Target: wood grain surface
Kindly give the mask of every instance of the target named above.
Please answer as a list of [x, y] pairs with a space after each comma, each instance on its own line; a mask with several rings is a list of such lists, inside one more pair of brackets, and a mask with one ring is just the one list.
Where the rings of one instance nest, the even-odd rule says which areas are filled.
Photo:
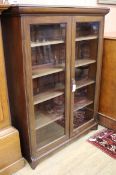
[[101, 90], [100, 101], [100, 105], [99, 109], [100, 113], [102, 113], [116, 120], [116, 40], [109, 39], [105, 39], [104, 42], [104, 47], [103, 62], [102, 77]]

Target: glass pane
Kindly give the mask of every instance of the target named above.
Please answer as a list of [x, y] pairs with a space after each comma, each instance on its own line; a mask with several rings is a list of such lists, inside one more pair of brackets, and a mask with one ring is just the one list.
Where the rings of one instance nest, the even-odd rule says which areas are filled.
[[85, 123], [91, 119], [92, 119], [93, 115], [93, 110], [94, 98], [94, 94], [95, 88], [94, 84], [92, 84], [76, 90], [76, 92], [74, 94], [74, 103], [73, 114], [74, 118], [73, 119], [73, 123], [74, 129], [75, 129]]
[[84, 23], [81, 22], [79, 23], [77, 23], [76, 26], [76, 37], [83, 36], [93, 35], [97, 35], [99, 31], [99, 23], [97, 22], [82, 22]]
[[65, 79], [65, 75], [64, 71], [61, 72], [55, 73], [48, 75], [37, 78], [33, 80], [33, 89], [34, 95], [36, 95], [40, 93], [40, 94], [44, 92], [52, 91], [52, 93], [54, 92], [58, 92], [56, 91], [64, 93]]
[[77, 89], [81, 88], [88, 85], [94, 84], [96, 80], [96, 64], [91, 64], [89, 65], [75, 68], [75, 78]]
[[61, 40], [65, 38], [65, 24], [50, 24], [46, 25], [42, 24], [44, 25], [31, 25], [31, 29], [30, 27], [31, 33], [31, 41], [34, 42], [42, 42], [54, 40]]
[[75, 65], [76, 67], [80, 65], [87, 64], [90, 62], [94, 62], [96, 61], [97, 53], [98, 39], [91, 39], [93, 40], [89, 40], [83, 41], [84, 40], [75, 43], [76, 45], [75, 61]]
[[55, 44], [55, 43], [51, 45], [48, 45], [32, 48], [32, 65], [35, 66], [51, 66], [49, 65], [54, 66], [63, 66], [65, 62], [64, 63], [65, 57], [65, 47], [64, 43]]
[[73, 129], [75, 129], [82, 125], [91, 119], [92, 119], [94, 112], [94, 102], [95, 92], [96, 80], [97, 60], [98, 45], [99, 31], [99, 22], [78, 22], [80, 23], [76, 23], [76, 29], [75, 48], [75, 76], [76, 90], [74, 94], [74, 98], [73, 117]]
[[82, 88], [76, 90], [74, 94], [74, 110], [77, 110], [83, 107], [83, 106], [87, 106], [88, 104], [93, 103], [94, 97], [94, 92], [95, 88], [94, 84], [92, 85], [86, 86]]
[[74, 129], [75, 129], [82, 125], [86, 123], [93, 118], [93, 110], [91, 105], [89, 106], [88, 106], [79, 110], [75, 111], [74, 112], [74, 116], [73, 125]]
[[47, 145], [65, 135], [65, 99], [65, 69], [66, 63], [65, 65], [66, 59], [66, 24], [47, 24], [45, 25], [31, 25], [30, 28], [31, 47], [32, 67], [33, 90], [34, 108], [35, 118], [36, 132], [37, 146], [40, 148]]
[[64, 112], [65, 114], [64, 105], [64, 95], [57, 97], [50, 100], [44, 102], [40, 104], [35, 106], [35, 116], [36, 122], [37, 136], [37, 143], [39, 148], [46, 145], [64, 135], [65, 133], [65, 121]]
[[[74, 99], [73, 116], [73, 123], [74, 129], [75, 129], [91, 119], [93, 115], [94, 95], [95, 97], [95, 75], [93, 72], [92, 75], [90, 70], [94, 70], [95, 71], [94, 67], [91, 65], [90, 65], [88, 66], [77, 68], [75, 73], [76, 85], [77, 88], [74, 94]], [[87, 108], [88, 110], [88, 106], [92, 105], [90, 106], [92, 106], [91, 111], [92, 109], [92, 112], [90, 116], [90, 118], [86, 117], [86, 113], [87, 114], [86, 112], [82, 118], [82, 122], [81, 119], [81, 118], [79, 119], [77, 118], [82, 116], [80, 113], [80, 110], [82, 114], [83, 113], [83, 109]]]
[[64, 64], [65, 54], [65, 46], [64, 41], [65, 43], [66, 31], [65, 33], [66, 28], [66, 24], [54, 24], [49, 25], [31, 25], [30, 32], [31, 37], [32, 59], [32, 64], [33, 66], [38, 65], [44, 65], [48, 64], [55, 65]]

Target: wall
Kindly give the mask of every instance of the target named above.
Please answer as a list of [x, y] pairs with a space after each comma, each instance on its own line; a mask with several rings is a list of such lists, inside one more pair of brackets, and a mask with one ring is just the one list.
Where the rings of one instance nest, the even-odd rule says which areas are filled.
[[106, 14], [105, 25], [105, 35], [108, 33], [110, 33], [111, 36], [113, 34], [116, 38], [116, 18], [115, 20], [116, 16], [116, 5], [110, 6], [106, 5], [108, 6], [105, 6], [110, 8], [110, 12], [107, 16]]
[[96, 0], [71, 0], [73, 1], [69, 0], [57, 0], [59, 1], [53, 0], [7, 0], [12, 3], [12, 2], [19, 3], [28, 4], [33, 2], [34, 3], [44, 5], [75, 5], [73, 6], [78, 5], [86, 5], [84, 4], [94, 5], [96, 2]]
[[[33, 3], [41, 5], [59, 5], [74, 6], [93, 6], [97, 5], [97, 1], [98, 0], [57, 0], [59, 1], [53, 0], [10, 0], [8, 1], [12, 3], [13, 2], [17, 3], [15, 2], [19, 3], [28, 4], [33, 2]], [[110, 7], [110, 9], [111, 9], [109, 14], [107, 16], [106, 14], [105, 25], [105, 36], [106, 34], [107, 33], [115, 33], [116, 36], [116, 18], [115, 20], [116, 14], [116, 5], [108, 6], [110, 5], [98, 5], [99, 6], [103, 6]]]

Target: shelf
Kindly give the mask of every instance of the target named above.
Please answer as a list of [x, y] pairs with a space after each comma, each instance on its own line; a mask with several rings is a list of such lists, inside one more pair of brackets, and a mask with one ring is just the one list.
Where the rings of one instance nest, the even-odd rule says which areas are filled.
[[56, 140], [64, 136], [65, 135], [65, 131], [63, 127], [56, 123], [53, 123], [49, 125], [40, 129], [36, 130], [37, 132], [36, 131], [36, 136], [38, 148], [40, 148], [49, 144], [50, 143], [51, 143]]
[[53, 40], [55, 41], [50, 41], [36, 42], [31, 42], [31, 46], [32, 48], [35, 47], [41, 46], [54, 45], [64, 43], [64, 41], [62, 40]]
[[93, 103], [93, 100], [90, 100], [86, 98], [83, 99], [79, 101], [75, 104], [74, 105], [74, 112], [83, 108]]
[[96, 62], [96, 60], [92, 59], [79, 59], [75, 62], [75, 66], [76, 68], [79, 67], [87, 65], [92, 64]]
[[75, 89], [80, 89], [81, 88], [95, 83], [95, 81], [90, 79], [81, 79], [83, 80], [76, 81], [76, 86], [77, 88]]
[[64, 91], [57, 90], [53, 89], [50, 90], [45, 92], [43, 92], [39, 94], [34, 96], [34, 105], [38, 104], [51, 99], [62, 95], [64, 94]]
[[58, 113], [53, 112], [55, 113], [51, 113], [53, 114], [43, 111], [39, 111], [35, 113], [36, 119], [36, 129], [39, 129], [56, 121], [62, 118], [63, 116], [63, 114], [58, 116]]
[[64, 67], [60, 66], [62, 67], [57, 67], [53, 66], [55, 67], [47, 67], [35, 69], [32, 70], [32, 79], [38, 78], [44, 76], [49, 75], [55, 73], [61, 72], [64, 71]]
[[88, 36], [84, 36], [76, 38], [75, 41], [80, 41], [89, 40], [93, 40], [98, 38], [98, 36], [96, 35], [92, 35]]

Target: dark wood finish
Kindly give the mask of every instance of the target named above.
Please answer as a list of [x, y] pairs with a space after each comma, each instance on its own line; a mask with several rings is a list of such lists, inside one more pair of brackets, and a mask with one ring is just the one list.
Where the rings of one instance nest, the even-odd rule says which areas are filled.
[[42, 14], [81, 14], [98, 15], [98, 16], [107, 14], [109, 12], [109, 8], [105, 8], [101, 7], [100, 8], [94, 7], [75, 7], [73, 8], [62, 6], [61, 7], [55, 6], [40, 7], [35, 5], [36, 6], [27, 6], [24, 5], [20, 6], [14, 6], [14, 8], [11, 7], [7, 12], [7, 13], [12, 14], [16, 14], [14, 15], [19, 14], [17, 15], [22, 14], [39, 14], [37, 13]]
[[[100, 99], [99, 112], [103, 115], [100, 115], [100, 124], [102, 124], [113, 129], [116, 129], [116, 124], [115, 126], [116, 120], [116, 38], [111, 36], [112, 37], [106, 37], [104, 40], [104, 44], [103, 61], [102, 77], [101, 90]], [[102, 118], [103, 116], [103, 120]]]
[[[70, 110], [72, 113], [73, 95], [71, 87], [72, 81], [74, 77], [74, 68], [79, 67], [96, 64], [96, 60], [83, 60], [75, 65], [74, 61], [75, 55], [75, 42], [80, 42], [83, 40], [89, 40], [93, 41], [98, 38], [95, 36], [90, 36], [78, 39], [79, 38], [75, 38], [75, 29], [76, 21], [81, 22], [92, 22], [96, 21], [100, 22], [99, 43], [98, 55], [97, 64], [97, 75], [96, 82], [97, 80], [95, 103], [95, 112], [97, 112], [98, 101], [99, 93], [101, 65], [101, 58], [102, 50], [100, 51], [100, 46], [102, 49], [103, 24], [103, 19], [105, 14], [109, 11], [108, 9], [90, 8], [42, 8], [38, 7], [14, 6], [4, 13], [2, 22], [3, 28], [3, 32], [5, 49], [7, 72], [9, 88], [9, 93], [11, 106], [11, 110], [13, 118], [14, 125], [19, 129], [21, 137], [23, 154], [30, 163], [33, 168], [36, 167], [40, 159], [41, 159], [55, 150], [61, 146], [97, 125], [96, 119], [92, 117], [89, 121], [85, 123], [76, 130], [75, 134], [72, 134], [73, 117], [72, 114], [70, 116]], [[43, 125], [36, 125], [34, 110], [36, 105], [39, 105], [48, 99], [54, 98], [56, 96], [60, 96], [65, 94], [65, 103], [64, 107], [65, 119], [65, 134], [58, 133], [61, 137], [44, 146], [39, 145], [41, 138], [38, 136]], [[54, 69], [53, 65], [46, 64], [42, 68], [42, 65], [32, 66], [31, 48], [38, 47], [48, 46], [50, 44], [56, 49], [60, 45], [64, 44], [66, 48], [66, 60], [65, 64]], [[46, 41], [38, 43], [31, 42], [30, 31], [30, 24], [36, 25], [40, 24], [42, 25], [49, 24], [51, 25], [60, 24], [62, 23], [66, 25], [66, 40], [50, 41]], [[65, 73], [65, 91], [63, 88], [58, 91], [53, 90], [54, 94], [48, 93], [43, 91], [37, 95], [33, 96], [33, 87], [38, 89], [37, 81], [34, 83], [35, 80], [56, 73], [61, 73], [64, 71]], [[85, 86], [94, 86], [95, 82], [93, 76], [89, 76], [92, 82], [89, 81], [81, 84], [78, 89], [80, 89]], [[84, 104], [77, 107], [80, 109], [88, 105], [92, 105], [93, 101], [91, 100], [86, 100]], [[51, 124], [57, 119], [53, 116], [49, 121], [45, 117], [46, 123], [43, 124], [46, 128], [47, 124]], [[88, 89], [88, 97], [92, 97], [90, 91], [93, 91], [93, 87]], [[93, 44], [94, 50], [96, 50], [96, 46], [97, 45]], [[58, 56], [59, 52], [58, 50], [55, 54]], [[90, 74], [95, 71], [90, 70]], [[91, 56], [95, 54], [91, 52]], [[41, 87], [41, 82], [38, 86]], [[51, 92], [52, 88], [51, 90], [47, 92]], [[57, 128], [57, 121], [56, 126]]]
[[[24, 165], [24, 159], [22, 158], [20, 145], [19, 134], [17, 130], [15, 128], [11, 127], [10, 112], [9, 108], [9, 104], [7, 90], [6, 79], [6, 75], [4, 61], [3, 44], [2, 35], [1, 22], [1, 18], [0, 20], [0, 174], [11, 174], [17, 171], [23, 167]], [[9, 6], [0, 4], [0, 15], [2, 11], [7, 9]]]
[[[24, 88], [25, 86], [26, 81], [24, 80], [25, 76], [25, 72], [23, 72], [24, 63], [22, 59], [19, 59], [22, 57], [23, 59], [22, 46], [22, 41], [23, 39], [21, 35], [21, 24], [20, 19], [19, 19], [16, 17], [14, 17], [11, 22], [9, 19], [10, 18], [3, 19], [2, 23], [3, 25], [3, 34], [7, 32], [8, 36], [7, 34], [4, 39], [5, 44], [9, 39], [9, 41], [12, 40], [12, 43], [9, 42], [8, 45], [3, 45], [6, 47], [4, 47], [7, 52], [5, 52], [5, 57], [9, 59], [6, 59], [6, 70], [8, 78], [8, 82], [9, 86], [8, 88], [9, 92], [10, 104], [12, 120], [13, 124], [19, 129], [22, 144], [25, 151], [23, 154], [26, 158], [30, 161], [31, 150], [29, 146], [30, 144], [30, 140], [28, 130], [28, 116], [26, 104], [26, 99], [27, 97], [25, 93], [26, 93]], [[9, 27], [10, 25], [9, 32], [7, 30], [8, 25]], [[16, 41], [18, 41], [18, 45], [17, 46]], [[20, 120], [22, 116], [22, 120], [20, 122]], [[14, 48], [13, 51], [12, 53], [12, 48]], [[8, 65], [10, 64], [11, 66], [9, 67]], [[9, 82], [14, 82], [13, 84]], [[10, 56], [9, 58], [9, 54], [10, 52]], [[6, 26], [5, 29], [4, 26], [5, 26]]]
[[5, 10], [7, 10], [10, 6], [11, 5], [3, 4], [0, 3], [0, 14]]

